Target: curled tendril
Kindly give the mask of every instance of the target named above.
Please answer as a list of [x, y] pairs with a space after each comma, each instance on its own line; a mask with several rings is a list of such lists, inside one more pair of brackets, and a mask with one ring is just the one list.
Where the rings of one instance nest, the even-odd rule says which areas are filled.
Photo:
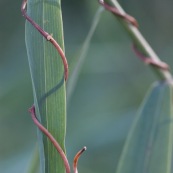
[[[112, 6], [104, 2], [104, 0], [99, 0], [99, 3], [107, 10], [111, 12], [115, 15], [122, 18], [123, 19], [134, 26], [134, 27], [138, 28], [138, 24], [135, 18], [125, 13], [122, 14], [116, 7], [112, 7]], [[152, 65], [163, 70], [169, 70], [169, 66], [165, 62], [153, 60], [152, 58], [144, 56], [137, 48], [134, 43], [132, 47], [134, 52], [144, 63]]]
[[122, 18], [133, 25], [133, 26], [138, 27], [138, 24], [135, 18], [127, 14], [122, 14], [117, 8], [113, 7], [110, 5], [106, 3], [102, 0], [99, 0], [99, 3], [107, 10], [111, 12], [115, 15]]
[[[66, 173], [70, 173], [70, 166], [67, 158], [64, 152], [59, 144], [56, 140], [51, 134], [38, 120], [36, 116], [35, 110], [35, 106], [33, 105], [29, 110], [29, 111], [31, 114], [32, 119], [35, 124], [49, 139], [55, 147], [58, 152], [60, 155], [64, 163], [65, 169], [66, 169]], [[78, 173], [77, 167], [78, 161], [83, 152], [86, 151], [87, 148], [86, 147], [82, 147], [84, 148], [82, 149], [75, 155], [73, 163], [73, 167], [74, 173]]]
[[78, 161], [83, 152], [86, 151], [87, 148], [86, 147], [82, 147], [84, 148], [82, 149], [75, 155], [73, 163], [73, 169], [74, 173], [78, 173], [77, 167]]
[[163, 70], [169, 70], [169, 68], [168, 64], [164, 63], [166, 62], [160, 61], [155, 61], [152, 59], [143, 55], [136, 47], [134, 43], [132, 46], [132, 48], [137, 57], [139, 57], [144, 63], [152, 65], [159, 68]]
[[66, 156], [64, 152], [59, 144], [48, 130], [39, 122], [36, 116], [35, 110], [35, 106], [32, 106], [29, 110], [29, 111], [31, 114], [32, 119], [36, 126], [46, 135], [55, 147], [56, 149], [60, 155], [64, 163], [66, 169], [66, 173], [70, 173], [70, 167]]
[[26, 20], [30, 22], [40, 33], [43, 37], [45, 37], [46, 40], [51, 42], [52, 44], [56, 49], [60, 55], [63, 62], [64, 67], [65, 79], [67, 82], [68, 76], [68, 65], [67, 60], [63, 51], [60, 46], [52, 36], [52, 35], [43, 30], [40, 26], [27, 15], [26, 8], [27, 4], [27, 0], [23, 0], [21, 7], [21, 11]]

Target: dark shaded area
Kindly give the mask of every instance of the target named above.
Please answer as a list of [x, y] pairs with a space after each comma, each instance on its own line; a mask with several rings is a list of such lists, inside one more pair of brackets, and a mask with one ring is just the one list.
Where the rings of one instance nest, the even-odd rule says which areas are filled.
[[[71, 162], [74, 155], [82, 146], [87, 146], [88, 150], [82, 156], [79, 163], [79, 172], [86, 173], [96, 173], [115, 172], [116, 166], [128, 131], [135, 115], [136, 111], [151, 83], [157, 79], [150, 69], [135, 57], [131, 49], [131, 42], [126, 34], [113, 15], [105, 11], [94, 36], [80, 78], [68, 109], [67, 130], [67, 138], [66, 140], [68, 156]], [[31, 83], [24, 39], [24, 26], [25, 21], [20, 12], [21, 1], [1, 0], [0, 5], [0, 55], [0, 122], [0, 171], [4, 173], [17, 173], [25, 171], [34, 149], [36, 138], [36, 131], [27, 109], [32, 105], [33, 100]], [[140, 30], [162, 60], [168, 63], [172, 67], [173, 63], [172, 58], [173, 54], [172, 50], [173, 44], [172, 34], [173, 26], [173, 10], [172, 12], [173, 1], [169, 0], [162, 1], [160, 0], [141, 0], [143, 1], [134, 0], [128, 1], [122, 0], [119, 1], [127, 12], [132, 15], [138, 20]], [[76, 52], [80, 47], [89, 30], [92, 19], [98, 6], [97, 1], [89, 0], [77, 1], [62, 1], [64, 24], [64, 29], [66, 53], [69, 61], [73, 61]]]

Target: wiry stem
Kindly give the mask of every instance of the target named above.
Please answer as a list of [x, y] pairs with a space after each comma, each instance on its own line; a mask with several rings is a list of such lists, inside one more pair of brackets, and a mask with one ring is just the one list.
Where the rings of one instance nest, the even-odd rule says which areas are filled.
[[167, 63], [160, 61], [161, 62], [152, 61], [154, 60], [148, 57], [145, 57], [136, 47], [133, 43], [132, 48], [134, 52], [137, 56], [138, 57], [145, 63], [148, 64], [152, 65], [164, 70], [169, 70], [169, 68], [168, 64], [165, 64]]
[[59, 45], [56, 41], [52, 36], [53, 35], [51, 35], [45, 31], [34, 21], [28, 16], [26, 10], [27, 0], [23, 0], [21, 8], [21, 11], [23, 15], [26, 19], [27, 20], [39, 31], [42, 36], [43, 34], [43, 38], [44, 36], [46, 40], [51, 42], [52, 44], [56, 49], [60, 55], [62, 59], [64, 66], [65, 79], [67, 82], [68, 76], [68, 65], [67, 60], [63, 51]]
[[[59, 144], [51, 134], [38, 120], [36, 116], [35, 110], [35, 106], [33, 105], [29, 110], [29, 111], [31, 114], [32, 119], [35, 124], [49, 139], [55, 147], [58, 152], [60, 155], [64, 163], [65, 169], [66, 169], [66, 173], [70, 173], [70, 166], [67, 158], [64, 152]], [[82, 147], [84, 148], [82, 149], [75, 155], [73, 163], [73, 169], [74, 173], [78, 173], [77, 167], [78, 161], [83, 152], [86, 151], [87, 148], [86, 147]]]
[[57, 151], [58, 151], [64, 163], [66, 171], [66, 173], [70, 173], [70, 167], [66, 156], [64, 152], [59, 144], [51, 134], [38, 120], [36, 116], [35, 110], [35, 106], [33, 105], [29, 110], [29, 111], [31, 114], [33, 120], [37, 127], [47, 136], [55, 147]]
[[125, 20], [130, 23], [136, 27], [138, 27], [138, 24], [135, 18], [127, 14], [124, 14], [120, 13], [120, 11], [116, 8], [113, 7], [106, 3], [102, 0], [99, 0], [99, 2], [103, 7], [104, 5], [104, 8], [111, 12], [115, 15]]
[[139, 31], [137, 27], [133, 23], [133, 21], [129, 20], [127, 16], [128, 16], [116, 0], [99, 0], [100, 4], [102, 5], [108, 10], [118, 17], [118, 19], [125, 29], [131, 38], [136, 47], [139, 53], [139, 49], [142, 53], [143, 57], [150, 58], [152, 63], [148, 63], [161, 80], [165, 80], [172, 84], [173, 84], [173, 81], [171, 73], [169, 72], [169, 68], [166, 67], [164, 62], [164, 66], [167, 68], [161, 68], [163, 67], [163, 63], [156, 54], [147, 42]]
[[82, 149], [75, 155], [73, 163], [73, 167], [74, 173], [78, 173], [77, 167], [78, 161], [83, 152], [86, 151], [87, 148], [86, 147], [82, 147], [84, 148]]

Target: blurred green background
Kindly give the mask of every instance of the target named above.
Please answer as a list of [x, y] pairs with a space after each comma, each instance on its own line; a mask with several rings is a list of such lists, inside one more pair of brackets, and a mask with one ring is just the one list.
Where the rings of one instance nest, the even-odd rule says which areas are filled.
[[[91, 43], [90, 48], [77, 85], [68, 106], [67, 131], [66, 145], [68, 157], [71, 163], [74, 156], [78, 150], [84, 146], [87, 146], [88, 150], [84, 153], [79, 162], [79, 172], [86, 173], [96, 173], [115, 172], [118, 161], [128, 132], [137, 110], [146, 92], [153, 81], [158, 79], [147, 66], [137, 59], [131, 50], [131, 42], [126, 34], [113, 15], [105, 11], [102, 15], [100, 22]], [[0, 172], [7, 173], [23, 173], [27, 170], [36, 142], [36, 128], [33, 123], [27, 110], [32, 104], [33, 100], [31, 83], [25, 45], [25, 35], [24, 31], [25, 21], [20, 12], [21, 0], [10, 1], [8, 0], [0, 0], [0, 7], [0, 84]], [[121, 4], [128, 13], [136, 17], [139, 23], [140, 29], [145, 37], [162, 60], [172, 66], [173, 46], [173, 1], [169, 0], [132, 0], [130, 1], [120, 0]], [[90, 27], [92, 19], [99, 5], [96, 0], [82, 0], [67, 1], [63, 0], [62, 3], [66, 54], [70, 64], [75, 58], [76, 52], [80, 49]]]

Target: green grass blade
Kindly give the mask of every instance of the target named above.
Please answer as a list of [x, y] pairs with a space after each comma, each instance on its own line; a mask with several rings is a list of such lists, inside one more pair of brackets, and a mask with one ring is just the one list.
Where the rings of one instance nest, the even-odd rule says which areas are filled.
[[172, 152], [173, 140], [173, 126], [172, 119], [173, 121], [172, 98], [172, 88], [167, 84], [159, 84], [154, 86], [149, 93], [144, 101], [133, 125], [124, 147], [121, 158], [118, 165], [117, 173], [171, 173]]
[[[90, 43], [96, 29], [100, 20], [102, 12], [103, 12], [103, 8], [101, 7], [99, 7], [95, 15], [91, 26], [88, 34], [78, 55], [75, 59], [75, 62], [72, 63], [70, 67], [71, 72], [70, 77], [68, 81], [67, 90], [67, 101], [68, 103], [74, 90], [77, 82], [78, 81], [79, 73], [81, 69], [85, 59], [87, 52], [89, 48]], [[38, 164], [38, 150], [35, 150], [35, 152], [33, 156], [33, 160], [30, 164], [30, 166], [31, 168], [37, 166], [35, 165], [36, 161]], [[30, 169], [27, 173], [31, 173]], [[33, 170], [32, 173], [35, 173]], [[39, 165], [40, 164], [36, 165], [39, 166]], [[33, 167], [32, 165], [33, 163]]]
[[93, 19], [93, 21], [88, 34], [80, 50], [80, 51], [73, 62], [70, 67], [70, 69], [72, 72], [70, 75], [67, 85], [67, 103], [69, 103], [69, 101], [77, 83], [80, 73], [81, 70], [87, 54], [87, 52], [89, 48], [90, 43], [94, 33], [100, 20], [102, 12], [103, 12], [103, 8], [101, 7], [99, 7]]
[[[64, 70], [62, 61], [59, 55], [53, 46], [42, 37], [30, 23], [26, 22], [26, 41], [27, 51], [30, 69], [33, 87], [34, 99], [34, 103], [36, 107], [36, 112], [42, 124], [47, 128], [60, 144], [65, 151], [64, 140], [65, 142], [66, 124], [66, 97], [64, 77]], [[60, 45], [64, 51], [64, 43], [62, 22], [61, 9], [61, 0], [45, 0], [41, 1], [37, 0], [28, 0], [27, 12], [29, 16], [39, 24], [44, 30], [53, 35], [55, 39]], [[38, 136], [39, 140], [39, 147], [41, 163], [41, 169], [42, 173], [61, 173], [65, 172], [64, 165], [59, 155], [49, 140], [40, 131]]]

